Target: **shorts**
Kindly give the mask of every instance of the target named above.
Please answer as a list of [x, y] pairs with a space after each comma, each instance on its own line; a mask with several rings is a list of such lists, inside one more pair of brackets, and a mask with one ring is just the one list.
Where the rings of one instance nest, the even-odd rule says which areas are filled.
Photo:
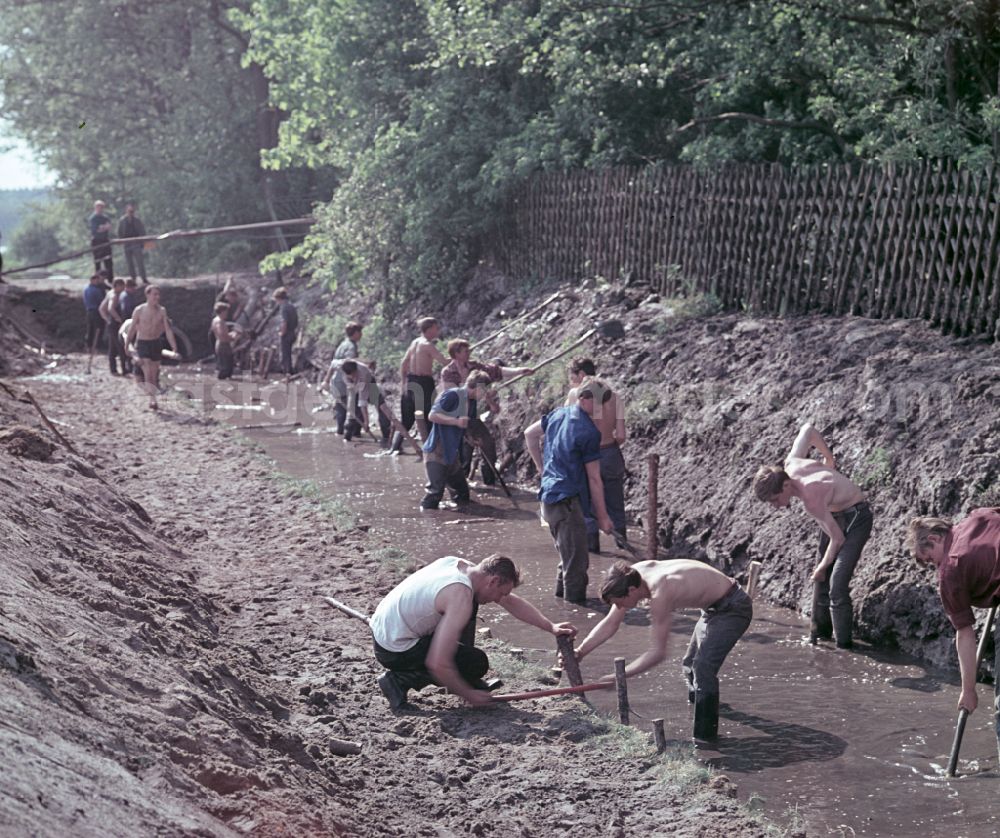
[[153, 340], [136, 340], [137, 353], [140, 359], [146, 359], [158, 362], [162, 360], [162, 356], [163, 346], [162, 339], [158, 338]]

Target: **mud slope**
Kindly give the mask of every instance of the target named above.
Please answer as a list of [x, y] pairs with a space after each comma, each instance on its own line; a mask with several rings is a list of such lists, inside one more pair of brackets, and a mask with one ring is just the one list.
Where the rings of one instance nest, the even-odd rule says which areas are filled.
[[[870, 492], [876, 527], [855, 577], [854, 598], [862, 636], [877, 644], [894, 645], [936, 663], [954, 660], [950, 629], [939, 604], [931, 573], [916, 566], [903, 552], [904, 525], [916, 514], [962, 515], [975, 506], [1000, 504], [1000, 357], [994, 344], [945, 338], [922, 322], [819, 317], [764, 319], [733, 315], [697, 316], [698, 303], [661, 300], [646, 289], [584, 287], [570, 290], [530, 323], [483, 347], [483, 357], [498, 356], [508, 363], [531, 363], [554, 353], [596, 324], [606, 324], [585, 350], [626, 395], [629, 438], [624, 452], [631, 471], [628, 494], [632, 515], [641, 520], [646, 508], [646, 454], [659, 453], [659, 542], [671, 555], [704, 558], [728, 572], [742, 573], [752, 559], [763, 561], [762, 594], [777, 604], [807, 610], [812, 596], [808, 576], [817, 559], [818, 529], [796, 503], [792, 510], [777, 512], [753, 498], [749, 482], [760, 463], [781, 463], [801, 423], [811, 419], [830, 441], [839, 467]], [[520, 430], [565, 389], [564, 361], [535, 378], [523, 398], [506, 397], [502, 424], [507, 454], [522, 450]], [[496, 300], [494, 310], [518, 312], [539, 302], [511, 296]], [[490, 315], [473, 334], [491, 334], [503, 321]], [[523, 479], [535, 478], [526, 452], [516, 459]]]
[[[31, 407], [0, 389], [0, 747], [8, 759], [0, 792], [0, 833], [6, 836], [209, 835], [381, 836], [708, 835], [759, 836], [765, 829], [742, 810], [728, 781], [660, 762], [646, 740], [624, 756], [613, 727], [569, 699], [541, 700], [484, 712], [465, 709], [451, 696], [425, 690], [417, 712], [393, 717], [373, 683], [378, 672], [364, 625], [325, 608], [319, 595], [329, 592], [370, 610], [401, 570], [377, 562], [381, 545], [319, 500], [272, 476], [270, 464], [234, 434], [197, 416], [177, 399], [164, 399], [160, 413], [151, 413], [128, 383], [103, 375], [83, 376], [79, 357], [58, 363], [59, 383], [30, 382], [32, 393], [82, 456], [74, 456], [41, 427]], [[337, 756], [334, 739], [361, 742], [360, 755]], [[504, 673], [510, 688], [537, 686], [534, 676]], [[24, 382], [9, 381], [13, 393], [21, 394]]]

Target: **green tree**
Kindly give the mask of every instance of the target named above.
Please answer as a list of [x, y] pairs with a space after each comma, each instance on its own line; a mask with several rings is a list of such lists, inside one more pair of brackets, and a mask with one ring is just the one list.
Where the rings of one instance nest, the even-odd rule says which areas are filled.
[[57, 258], [62, 250], [58, 234], [58, 226], [51, 220], [33, 214], [18, 226], [11, 238], [11, 256], [19, 263], [24, 264], [40, 262]]

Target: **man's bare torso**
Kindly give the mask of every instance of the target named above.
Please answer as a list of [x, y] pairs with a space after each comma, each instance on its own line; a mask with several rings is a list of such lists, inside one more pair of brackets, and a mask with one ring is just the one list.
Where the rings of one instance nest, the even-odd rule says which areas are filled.
[[410, 350], [409, 374], [423, 376], [432, 376], [434, 362], [442, 360], [442, 355], [434, 343], [422, 336], [411, 342]]
[[[600, 446], [604, 447], [618, 440], [615, 433], [616, 425], [624, 430], [624, 416], [619, 423], [619, 414], [622, 410], [622, 403], [615, 392], [605, 404], [595, 404], [593, 414], [591, 418], [601, 434]], [[568, 391], [565, 405], [570, 406], [578, 403], [578, 387], [573, 387]], [[620, 431], [620, 436], [624, 436], [623, 431]]]
[[698, 561], [683, 559], [661, 561], [644, 561], [631, 565], [638, 571], [651, 591], [651, 615], [655, 618], [668, 616], [673, 610], [689, 608], [706, 608], [725, 596], [733, 586], [732, 579], [709, 565]]
[[231, 343], [231, 339], [227, 324], [221, 317], [217, 316], [213, 319], [212, 326], [212, 331], [218, 343]]
[[133, 313], [133, 319], [136, 326], [136, 339], [141, 340], [154, 340], [160, 337], [167, 329], [166, 310], [157, 304], [154, 309], [152, 304], [148, 302], [138, 306]]
[[804, 494], [803, 501], [807, 506], [824, 504], [830, 513], [839, 512], [865, 500], [865, 493], [844, 475], [816, 460], [794, 457], [788, 457], [785, 462], [785, 470], [789, 477], [802, 485]]

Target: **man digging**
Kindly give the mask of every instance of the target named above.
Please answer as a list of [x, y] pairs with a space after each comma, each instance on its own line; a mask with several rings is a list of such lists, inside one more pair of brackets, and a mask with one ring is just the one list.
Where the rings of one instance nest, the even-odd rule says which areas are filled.
[[517, 619], [554, 635], [576, 636], [576, 629], [569, 623], [554, 624], [532, 605], [511, 592], [520, 584], [520, 573], [510, 558], [494, 554], [476, 564], [455, 556], [443, 557], [420, 569], [398, 585], [381, 601], [369, 621], [376, 659], [388, 670], [376, 681], [394, 711], [405, 708], [407, 690], [420, 689], [433, 683], [443, 686], [476, 708], [492, 704], [488, 685], [483, 680], [490, 666], [486, 654], [474, 646], [477, 611], [480, 604], [497, 603]]
[[[649, 599], [652, 643], [649, 649], [625, 668], [626, 677], [639, 675], [663, 661], [666, 657], [674, 610], [700, 607], [701, 615], [694, 629], [682, 664], [689, 700], [695, 704], [693, 737], [703, 740], [715, 739], [718, 731], [719, 688], [718, 673], [727, 655], [749, 626], [752, 619], [752, 601], [735, 580], [704, 563], [692, 560], [679, 559], [663, 561], [644, 561], [631, 565], [623, 561], [615, 562], [602, 589], [602, 599], [613, 608], [592, 630], [576, 649], [576, 656], [579, 661], [615, 634], [622, 624], [628, 611], [644, 599]], [[614, 682], [612, 673], [600, 680]]]

